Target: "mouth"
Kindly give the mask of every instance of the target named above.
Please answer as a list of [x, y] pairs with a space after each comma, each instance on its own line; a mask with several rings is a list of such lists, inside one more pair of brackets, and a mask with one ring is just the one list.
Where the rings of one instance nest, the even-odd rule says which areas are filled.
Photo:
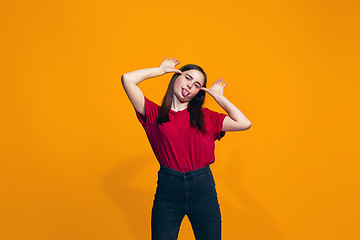
[[182, 89], [182, 93], [183, 97], [185, 97], [189, 95], [189, 91], [183, 88]]

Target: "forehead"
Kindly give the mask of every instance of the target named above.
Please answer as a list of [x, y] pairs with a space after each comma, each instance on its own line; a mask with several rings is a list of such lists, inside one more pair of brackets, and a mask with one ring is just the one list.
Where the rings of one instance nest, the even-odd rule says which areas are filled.
[[204, 76], [200, 71], [192, 69], [192, 70], [183, 71], [184, 76], [185, 75], [187, 74], [191, 76], [194, 80], [199, 81], [202, 85], [204, 82]]

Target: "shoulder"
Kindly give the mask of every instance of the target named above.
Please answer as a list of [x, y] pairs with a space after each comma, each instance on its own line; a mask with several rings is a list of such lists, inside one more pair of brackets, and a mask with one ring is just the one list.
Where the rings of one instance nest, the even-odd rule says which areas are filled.
[[160, 107], [159, 105], [150, 100], [145, 96], [144, 95], [145, 107], [145, 114], [142, 114], [135, 109], [137, 116], [138, 120], [142, 123], [141, 124], [145, 126], [146, 125], [153, 124], [157, 122], [158, 115]]
[[201, 110], [203, 113], [205, 117], [212, 117], [217, 116], [222, 114], [215, 111], [208, 109], [210, 108], [202, 107]]
[[218, 123], [222, 123], [225, 118], [228, 115], [226, 114], [217, 112], [204, 107], [201, 108], [201, 109], [203, 113], [205, 121], [207, 122], [211, 122], [215, 124]]
[[205, 124], [210, 131], [214, 134], [214, 140], [220, 140], [225, 134], [226, 133], [222, 131], [222, 128], [223, 122], [227, 115], [222, 113], [219, 113], [215, 111], [211, 110], [207, 108], [202, 108], [202, 112], [203, 110]]
[[160, 107], [160, 106], [151, 100], [149, 99], [145, 96], [144, 95], [144, 99], [146, 103], [152, 106], [155, 106]]
[[[159, 110], [160, 108], [160, 106], [151, 100], [149, 99], [145, 96], [144, 95], [145, 105], [145, 109], [148, 110]], [[146, 109], [147, 108], [149, 109]]]

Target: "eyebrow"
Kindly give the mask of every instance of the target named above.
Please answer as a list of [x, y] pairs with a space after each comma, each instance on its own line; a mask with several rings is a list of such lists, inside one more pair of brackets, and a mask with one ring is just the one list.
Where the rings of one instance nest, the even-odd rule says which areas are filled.
[[[192, 79], [194, 78], [189, 74], [187, 72], [186, 76], [187, 75]], [[198, 81], [195, 82], [198, 83], [201, 87], [201, 83]]]

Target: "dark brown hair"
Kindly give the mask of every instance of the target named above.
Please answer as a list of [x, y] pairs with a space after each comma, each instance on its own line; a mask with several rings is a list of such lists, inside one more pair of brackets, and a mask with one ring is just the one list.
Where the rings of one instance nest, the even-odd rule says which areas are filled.
[[[200, 131], [205, 132], [204, 116], [201, 110], [205, 97], [205, 91], [200, 90], [196, 96], [189, 102], [187, 111], [190, 113], [190, 123], [193, 128], [197, 127]], [[158, 125], [169, 121], [169, 113], [171, 106], [173, 98], [173, 88], [176, 80], [181, 73], [175, 73], [172, 77], [168, 86], [167, 91], [163, 99], [162, 104], [159, 111], [158, 120]], [[183, 72], [189, 70], [196, 70], [202, 73], [204, 77], [204, 82], [203, 87], [206, 87], [207, 80], [207, 76], [203, 69], [199, 66], [194, 64], [188, 64], [178, 69]]]

